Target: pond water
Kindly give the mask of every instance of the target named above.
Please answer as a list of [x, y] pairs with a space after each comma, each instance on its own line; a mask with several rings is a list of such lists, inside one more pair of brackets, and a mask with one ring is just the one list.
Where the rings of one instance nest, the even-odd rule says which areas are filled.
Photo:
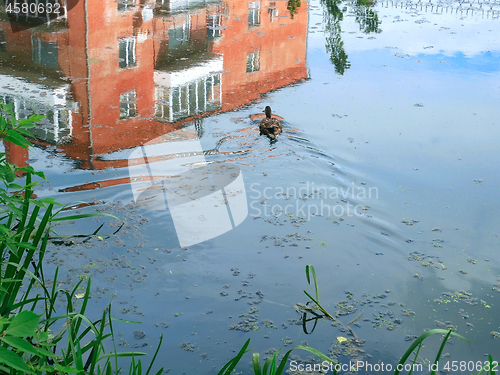
[[[260, 353], [305, 342], [345, 363], [352, 359], [396, 364], [413, 339], [427, 329], [452, 326], [473, 344], [455, 338], [445, 349], [449, 360], [485, 361], [485, 353], [500, 356], [500, 271], [499, 240], [500, 132], [498, 128], [500, 93], [500, 3], [496, 1], [309, 1], [175, 1], [167, 2], [80, 0], [63, 18], [38, 27], [13, 31], [5, 15], [0, 26], [0, 97], [13, 104], [19, 118], [34, 112], [48, 115], [35, 131], [35, 148], [28, 153], [9, 147], [11, 161], [45, 171], [48, 179], [37, 191], [38, 197], [52, 196], [65, 203], [94, 202], [93, 207], [124, 220], [126, 225], [110, 218], [57, 226], [58, 233], [91, 233], [104, 220], [103, 235], [83, 243], [77, 239], [52, 243], [48, 256], [50, 267], [61, 264], [65, 277], [63, 288], [92, 275], [91, 314], [97, 315], [112, 300], [115, 317], [142, 322], [138, 325], [119, 324], [119, 345], [152, 353], [161, 333], [165, 337], [157, 363], [175, 374], [215, 374], [250, 337], [252, 347]], [[355, 347], [339, 344], [337, 337], [353, 338], [348, 331], [324, 319], [310, 336], [303, 331], [294, 304], [308, 302], [302, 290], [315, 291], [306, 281], [305, 268], [308, 263], [316, 268], [322, 305], [345, 325], [363, 315], [349, 326], [364, 345]], [[188, 166], [234, 166], [230, 173], [220, 168], [223, 184], [232, 184], [221, 197], [214, 195], [209, 205], [194, 205], [211, 193], [189, 182]], [[259, 134], [259, 123], [267, 104], [282, 119], [283, 131], [274, 142]], [[172, 201], [160, 185], [182, 171], [187, 173], [169, 192], [183, 193], [187, 207]], [[440, 340], [430, 340], [421, 358], [434, 358]], [[249, 354], [237, 370], [250, 374]], [[92, 206], [73, 210], [92, 213]]]

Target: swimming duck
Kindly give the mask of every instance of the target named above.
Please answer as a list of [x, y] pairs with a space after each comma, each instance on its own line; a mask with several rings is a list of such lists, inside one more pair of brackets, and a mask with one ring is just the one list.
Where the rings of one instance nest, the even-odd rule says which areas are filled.
[[271, 139], [276, 139], [277, 135], [279, 135], [282, 131], [282, 126], [279, 120], [271, 117], [272, 113], [270, 106], [266, 106], [264, 111], [266, 116], [260, 123], [260, 135], [267, 135]]

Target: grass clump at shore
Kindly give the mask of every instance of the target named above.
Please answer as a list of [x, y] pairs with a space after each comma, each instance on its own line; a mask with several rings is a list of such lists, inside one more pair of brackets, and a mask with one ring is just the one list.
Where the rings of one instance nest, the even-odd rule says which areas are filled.
[[[47, 287], [48, 283], [44, 273], [44, 257], [49, 240], [55, 233], [50, 224], [58, 221], [79, 220], [94, 216], [111, 216], [98, 212], [63, 216], [64, 207], [52, 198], [38, 199], [34, 193], [38, 181], [46, 179], [43, 172], [36, 171], [30, 166], [22, 167], [9, 163], [6, 153], [0, 153], [0, 374], [112, 374], [121, 371], [117, 358], [130, 357], [129, 374], [149, 374], [160, 347], [162, 338], [149, 365], [144, 367], [139, 357], [146, 354], [138, 352], [118, 352], [114, 344], [113, 321], [119, 320], [112, 317], [110, 304], [95, 321], [89, 318], [86, 311], [90, 294], [91, 280], [81, 280], [70, 290], [58, 289], [58, 267], [51, 279], [52, 287]], [[34, 127], [45, 116], [33, 115], [26, 119], [17, 120], [10, 104], [5, 104], [0, 100], [0, 140], [10, 142], [14, 147], [31, 148], [29, 129]], [[67, 303], [65, 311], [56, 311], [55, 304], [59, 295], [65, 295]], [[35, 286], [41, 286], [42, 293], [34, 293]], [[81, 301], [78, 309], [74, 302], [77, 297]], [[95, 237], [103, 225], [90, 235]]]

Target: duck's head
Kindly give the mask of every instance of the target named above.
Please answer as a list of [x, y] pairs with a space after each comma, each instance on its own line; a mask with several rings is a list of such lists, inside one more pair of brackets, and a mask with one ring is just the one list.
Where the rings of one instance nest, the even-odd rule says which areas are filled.
[[272, 113], [271, 108], [270, 106], [266, 106], [264, 111], [266, 115], [266, 118], [271, 118]]

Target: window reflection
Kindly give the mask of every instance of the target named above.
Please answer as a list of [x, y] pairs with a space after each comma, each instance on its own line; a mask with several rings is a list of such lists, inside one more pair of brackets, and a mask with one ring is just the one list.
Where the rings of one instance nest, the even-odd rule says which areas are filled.
[[250, 52], [247, 56], [247, 60], [246, 71], [248, 73], [255, 72], [260, 70], [259, 59], [260, 55], [260, 51], [255, 51], [251, 53]]
[[7, 51], [6, 44], [6, 40], [5, 31], [2, 29], [0, 29], [0, 52], [5, 52]]
[[277, 20], [279, 15], [279, 11], [277, 7], [276, 6], [276, 2], [270, 2], [268, 11], [270, 18], [270, 22], [273, 22]]
[[207, 38], [209, 41], [213, 41], [221, 36], [222, 15], [220, 14], [213, 14], [207, 16]]
[[190, 25], [189, 18], [187, 18], [186, 22], [180, 26], [176, 27], [173, 27], [168, 30], [169, 45], [169, 49], [175, 49], [179, 47], [179, 46], [188, 42], [190, 38]]
[[125, 119], [135, 117], [137, 116], [136, 100], [137, 100], [136, 96], [136, 92], [134, 89], [133, 91], [121, 94], [120, 95], [120, 119]]
[[134, 0], [119, 0], [117, 4], [117, 10], [120, 11], [125, 11], [134, 7]]
[[32, 39], [32, 54], [34, 62], [48, 66], [58, 66], [58, 49], [57, 42], [43, 40], [33, 34]]
[[249, 2], [249, 4], [248, 23], [249, 27], [258, 26], [260, 25], [260, 1], [255, 1], [253, 2]]
[[136, 50], [135, 52], [136, 44], [136, 37], [130, 37], [124, 38], [119, 40], [119, 59], [120, 57], [119, 66], [121, 68], [130, 68], [136, 66]]

